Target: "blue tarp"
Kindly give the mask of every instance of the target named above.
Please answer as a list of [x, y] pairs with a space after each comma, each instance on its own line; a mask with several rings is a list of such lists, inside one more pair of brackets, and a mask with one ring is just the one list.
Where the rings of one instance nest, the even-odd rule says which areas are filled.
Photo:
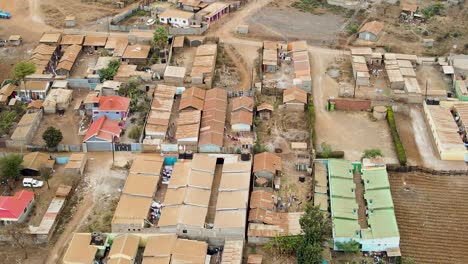
[[67, 164], [69, 160], [69, 157], [56, 157], [55, 159], [58, 164], [63, 164], [61, 165], [66, 164]]
[[174, 165], [176, 163], [177, 159], [177, 157], [165, 157], [164, 160], [164, 164], [167, 165]]

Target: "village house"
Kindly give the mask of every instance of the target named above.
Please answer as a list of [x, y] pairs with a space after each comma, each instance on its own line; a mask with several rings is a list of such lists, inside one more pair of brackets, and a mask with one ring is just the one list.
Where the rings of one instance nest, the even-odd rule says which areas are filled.
[[148, 57], [152, 46], [140, 44], [135, 44], [137, 45], [131, 45], [127, 46], [123, 55], [122, 58], [123, 61], [129, 63], [127, 64], [143, 65], [147, 65], [149, 60]]
[[62, 51], [65, 51], [69, 46], [73, 45], [77, 45], [81, 46], [83, 44], [85, 37], [84, 35], [64, 35], [62, 38], [60, 45]]
[[46, 81], [22, 81], [21, 80], [20, 85], [17, 89], [17, 96], [20, 100], [24, 101], [40, 99], [42, 100], [45, 99], [50, 89], [50, 82]]
[[43, 109], [44, 109], [44, 113], [53, 114], [57, 112], [57, 111], [61, 112], [66, 110], [68, 107], [72, 99], [73, 90], [66, 89], [60, 88], [56, 88], [58, 89], [52, 89], [50, 93], [47, 96], [42, 105]]
[[231, 127], [232, 131], [239, 132], [247, 132], [251, 130], [253, 119], [253, 112], [254, 102], [253, 98], [245, 96], [240, 96], [242, 97], [237, 97], [232, 100], [231, 119], [230, 118]]
[[272, 105], [268, 103], [263, 103], [258, 106], [257, 107], [257, 111], [256, 111], [261, 119], [265, 120], [269, 120], [271, 117], [274, 109]]
[[23, 40], [21, 35], [11, 35], [8, 40], [8, 42], [10, 45], [17, 46], [21, 45]]
[[59, 75], [66, 75], [66, 76], [70, 75], [71, 70], [72, 70], [76, 60], [80, 53], [82, 47], [78, 45], [72, 45], [68, 47], [67, 47], [64, 54], [60, 60], [56, 68], [56, 73]]
[[130, 98], [114, 95], [108, 96], [99, 96], [98, 107], [93, 110], [93, 120], [96, 120], [102, 116], [106, 116], [108, 119], [115, 120], [125, 120], [128, 115], [130, 108]]
[[59, 44], [61, 40], [61, 33], [44, 33], [39, 41], [39, 43], [44, 44], [56, 46], [59, 45]]
[[419, 8], [419, 6], [414, 4], [403, 4], [402, 7], [402, 13], [407, 14], [405, 15], [409, 16], [407, 17], [412, 19], [417, 12], [418, 12]]
[[2, 87], [0, 89], [0, 105], [7, 105], [10, 99], [15, 97], [16, 95], [15, 89], [16, 91], [18, 87], [15, 85], [11, 83], [7, 83]]
[[39, 44], [32, 52], [31, 56], [29, 61], [36, 65], [36, 74], [42, 74], [46, 72], [54, 72], [54, 71], [59, 59], [59, 50], [58, 46], [51, 46], [43, 44]]
[[272, 153], [268, 152], [264, 152], [254, 155], [254, 161], [253, 172], [256, 178], [265, 178], [268, 180], [272, 181], [274, 176], [278, 174], [278, 173], [282, 168], [282, 162], [281, 158]]
[[114, 263], [119, 264], [117, 263], [133, 262], [135, 261], [140, 241], [140, 237], [130, 234], [122, 234], [117, 236], [116, 236], [112, 244], [112, 246], [107, 257], [108, 261], [107, 263]]
[[178, 85], [183, 85], [185, 80], [186, 68], [184, 67], [171, 66], [167, 66], [164, 72], [164, 81], [171, 84]]
[[178, 123], [176, 129], [176, 133], [175, 137], [178, 145], [182, 145], [186, 150], [197, 151], [198, 140], [201, 120], [201, 111], [197, 110], [192, 110], [190, 111], [184, 111], [179, 114]]
[[199, 152], [221, 152], [224, 140], [224, 132], [227, 110], [227, 92], [220, 88], [214, 88], [207, 91], [205, 96], [205, 100], [200, 128], [199, 147]]
[[361, 28], [358, 33], [358, 36], [360, 39], [372, 41], [377, 41], [384, 27], [384, 23], [377, 21], [372, 21], [365, 24]]
[[114, 57], [122, 57], [128, 45], [128, 37], [110, 36], [107, 41], [105, 46], [104, 49], [108, 52]]
[[36, 132], [36, 131], [40, 124], [43, 114], [41, 110], [36, 112], [29, 112], [22, 116], [9, 140], [6, 141], [6, 147], [11, 148], [20, 149], [25, 147], [25, 145], [30, 144]]
[[145, 129], [145, 133], [146, 137], [150, 137], [153, 139], [165, 139], [166, 135], [168, 131], [172, 133], [174, 128], [173, 125], [169, 123], [171, 117], [174, 100], [177, 88], [174, 86], [159, 84], [158, 85], [155, 91], [153, 100], [151, 103], [151, 108], [147, 119], [147, 123]]
[[45, 153], [39, 152], [32, 152], [25, 154], [23, 157], [22, 165], [21, 174], [25, 176], [39, 176], [40, 174], [40, 169], [44, 167], [47, 168], [53, 169], [55, 163], [55, 159], [52, 159], [51, 156]]
[[294, 87], [284, 90], [283, 95], [283, 103], [288, 111], [304, 111], [306, 105], [308, 100], [307, 92], [301, 89]]
[[20, 223], [24, 222], [26, 218], [31, 211], [34, 204], [34, 192], [25, 190], [20, 190], [22, 191], [16, 192], [14, 196], [0, 196], [0, 224], [4, 225], [12, 223]]
[[196, 87], [192, 87], [187, 89], [182, 93], [182, 97], [180, 101], [179, 107], [179, 111], [190, 110], [203, 110], [206, 91], [206, 90]]
[[160, 23], [165, 24], [170, 24], [171, 26], [180, 27], [189, 27], [191, 24], [190, 20], [191, 21], [194, 17], [194, 13], [180, 10], [176, 9], [167, 9], [159, 15], [159, 19]]
[[107, 118], [104, 114], [102, 116], [93, 122], [88, 129], [84, 138], [83, 137], [83, 142], [87, 148], [83, 152], [92, 151], [112, 151], [114, 142], [118, 142], [120, 137], [121, 131], [121, 127], [118, 121]]
[[98, 93], [102, 96], [114, 95], [118, 95], [118, 92], [123, 85], [123, 83], [121, 82], [111, 80], [107, 80], [102, 83], [97, 85], [94, 90], [100, 92]]
[[68, 174], [76, 174], [83, 175], [87, 162], [87, 158], [86, 153], [74, 153], [70, 156], [69, 160], [65, 166], [65, 173]]
[[198, 0], [180, 0], [178, 3], [179, 8], [183, 10], [193, 12], [197, 12], [209, 5], [208, 4], [202, 1]]
[[87, 35], [89, 36], [86, 36], [84, 41], [83, 44], [84, 50], [88, 52], [92, 52], [105, 47], [107, 40], [107, 36], [93, 36]]
[[204, 85], [204, 87], [208, 89], [212, 87], [212, 85], [216, 60], [217, 52], [217, 44], [205, 44], [197, 47], [197, 49], [193, 63], [193, 67], [192, 67], [190, 75], [192, 84], [197, 85]]
[[262, 65], [264, 73], [265, 72], [274, 72], [277, 70], [278, 66], [278, 55], [277, 42], [268, 41], [264, 41], [263, 44], [263, 55], [262, 57], [263, 61]]
[[214, 2], [209, 5], [200, 11], [198, 14], [201, 14], [203, 18], [203, 21], [207, 22], [208, 25], [220, 19], [224, 16], [228, 14], [230, 11], [230, 7], [228, 3], [218, 2]]

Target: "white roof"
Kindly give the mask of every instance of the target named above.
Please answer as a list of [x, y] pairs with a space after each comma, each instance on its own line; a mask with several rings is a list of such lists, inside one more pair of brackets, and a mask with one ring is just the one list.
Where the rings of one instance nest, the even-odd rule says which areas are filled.
[[444, 74], [454, 74], [454, 70], [453, 66], [442, 66], [442, 67]]

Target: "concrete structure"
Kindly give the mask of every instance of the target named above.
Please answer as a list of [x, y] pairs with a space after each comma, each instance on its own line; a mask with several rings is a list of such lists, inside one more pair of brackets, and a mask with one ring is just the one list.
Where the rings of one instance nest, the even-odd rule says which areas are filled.
[[86, 153], [73, 153], [70, 157], [68, 162], [65, 166], [65, 173], [76, 174], [83, 175], [87, 162], [87, 157]]
[[287, 48], [290, 53], [291, 58], [292, 57], [294, 73], [293, 85], [306, 91], [311, 93], [312, 86], [312, 82], [310, 65], [309, 54], [306, 41], [296, 41], [294, 42], [289, 42]]
[[39, 112], [28, 113], [24, 115], [18, 123], [14, 131], [9, 140], [6, 141], [6, 146], [9, 148], [13, 148], [18, 149], [25, 148], [25, 145], [30, 144], [36, 132], [36, 131], [40, 124], [43, 115], [42, 111], [37, 111]]
[[194, 13], [180, 10], [176, 9], [167, 9], [160, 14], [159, 15], [159, 22], [165, 24], [169, 24], [173, 26], [180, 27], [188, 27], [192, 24], [190, 22], [194, 17]]
[[122, 60], [130, 64], [140, 65], [144, 65], [148, 64], [149, 59], [149, 55], [151, 47], [152, 46], [140, 44], [135, 44], [137, 45], [130, 45], [126, 47], [125, 51], [122, 56]]
[[372, 41], [377, 41], [384, 27], [384, 23], [377, 21], [370, 21], [372, 22], [368, 22], [362, 26], [358, 33], [358, 37], [361, 39]]
[[237, 33], [240, 34], [241, 34], [245, 35], [249, 33], [249, 25], [245, 24], [240, 24], [242, 25], [238, 25], [237, 29]]
[[468, 152], [461, 137], [458, 133], [459, 128], [456, 123], [449, 109], [441, 105], [427, 105], [426, 102], [423, 102], [424, 111], [427, 123], [432, 133], [433, 138], [441, 160], [460, 160], [458, 161], [468, 160]]
[[367, 66], [367, 62], [365, 57], [363, 56], [352, 56], [352, 63], [353, 75], [355, 79], [356, 83], [356, 85], [361, 86], [369, 86], [370, 82], [370, 77], [369, 70]]
[[183, 85], [185, 80], [186, 69], [185, 67], [167, 66], [164, 73], [164, 81], [167, 83], [178, 85]]
[[71, 90], [59, 88], [57, 89], [52, 89], [50, 93], [47, 96], [42, 105], [44, 112], [49, 114], [54, 113], [58, 110], [59, 111], [64, 111], [68, 108], [70, 101], [71, 103], [73, 91]]
[[182, 0], [178, 1], [178, 7], [183, 10], [193, 12], [195, 13], [208, 6], [208, 4], [202, 1], [198, 0]]
[[464, 80], [460, 78], [460, 79], [456, 77], [453, 79], [455, 79], [453, 83], [454, 89], [457, 96], [460, 101], [468, 101], [468, 80]]
[[4, 225], [12, 223], [20, 223], [24, 222], [27, 216], [30, 212], [33, 206], [35, 200], [34, 197], [34, 192], [25, 190], [21, 190], [13, 196], [0, 196], [0, 223]]
[[13, 46], [17, 46], [21, 45], [23, 40], [21, 35], [11, 35], [8, 40], [8, 43]]
[[218, 2], [214, 2], [210, 4], [210, 5], [199, 12], [202, 16], [204, 21], [209, 24], [210, 24], [220, 19], [224, 16], [230, 12], [230, 7], [228, 3]]

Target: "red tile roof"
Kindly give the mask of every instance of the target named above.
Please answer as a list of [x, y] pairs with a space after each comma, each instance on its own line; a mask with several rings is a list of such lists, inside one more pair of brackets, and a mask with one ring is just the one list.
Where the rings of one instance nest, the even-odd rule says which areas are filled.
[[94, 136], [101, 139], [109, 141], [112, 141], [112, 136], [116, 136], [119, 137], [121, 130], [121, 126], [120, 128], [119, 123], [120, 122], [109, 119], [104, 115], [103, 115], [91, 124], [83, 140], [83, 142], [85, 142]]
[[129, 108], [131, 99], [126, 97], [119, 96], [113, 95], [109, 95], [111, 96], [103, 96], [99, 97], [99, 110], [102, 111], [127, 111]]
[[21, 190], [23, 191], [18, 192], [13, 196], [0, 196], [0, 218], [19, 219], [22, 215], [25, 209], [34, 198], [34, 193], [26, 190]]

